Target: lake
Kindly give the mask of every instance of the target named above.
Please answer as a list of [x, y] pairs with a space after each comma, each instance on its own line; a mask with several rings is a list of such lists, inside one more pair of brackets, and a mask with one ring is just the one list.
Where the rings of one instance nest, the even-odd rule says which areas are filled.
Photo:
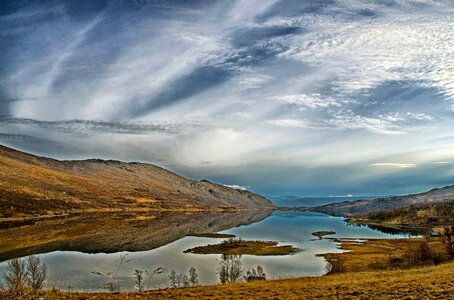
[[399, 234], [393, 235], [374, 230], [364, 226], [358, 227], [347, 224], [343, 218], [318, 213], [290, 211], [250, 211], [252, 212], [172, 214], [113, 216], [108, 214], [83, 216], [41, 221], [36, 224], [0, 230], [0, 236], [4, 242], [2, 246], [0, 269], [3, 274], [7, 260], [14, 257], [38, 254], [48, 267], [49, 271], [47, 287], [54, 286], [64, 290], [76, 290], [101, 291], [108, 279], [92, 272], [106, 273], [114, 272], [121, 255], [127, 254], [125, 262], [119, 267], [118, 282], [122, 290], [134, 290], [134, 269], [151, 270], [161, 267], [166, 269], [165, 273], [156, 275], [145, 281], [147, 288], [162, 288], [170, 286], [168, 276], [171, 269], [186, 274], [191, 266], [195, 267], [199, 275], [200, 283], [206, 285], [219, 283], [217, 270], [221, 255], [206, 255], [182, 253], [189, 248], [221, 242], [223, 239], [195, 237], [186, 235], [207, 232], [219, 232], [233, 234], [246, 240], [266, 240], [277, 241], [281, 245], [292, 245], [303, 250], [295, 254], [286, 256], [262, 256], [242, 255], [241, 260], [244, 270], [261, 265], [264, 269], [268, 279], [301, 276], [319, 276], [325, 273], [326, 260], [316, 254], [339, 252], [337, 243], [329, 239], [320, 239], [312, 235], [312, 232], [324, 230], [337, 232], [329, 237], [361, 239], [368, 238], [402, 238], [408, 236]]

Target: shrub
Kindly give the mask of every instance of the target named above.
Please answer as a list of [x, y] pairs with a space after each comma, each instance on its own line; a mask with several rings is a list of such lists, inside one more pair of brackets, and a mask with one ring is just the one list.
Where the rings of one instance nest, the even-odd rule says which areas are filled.
[[199, 285], [198, 276], [196, 269], [193, 267], [191, 267], [189, 271], [189, 285], [193, 287]]
[[169, 276], [170, 282], [170, 287], [173, 288], [178, 288], [187, 287], [191, 286], [188, 276], [182, 273], [176, 273], [176, 272], [173, 268]]
[[134, 274], [135, 281], [135, 285], [136, 289], [140, 292], [142, 292], [143, 288], [143, 278], [144, 280], [143, 274], [143, 270], [137, 269], [135, 269]]
[[246, 271], [246, 275], [245, 273], [244, 279], [249, 282], [254, 281], [266, 280], [266, 275], [263, 269], [259, 264], [256, 269], [252, 268], [252, 269]]
[[22, 259], [17, 258], [9, 261], [6, 268], [6, 274], [4, 278], [10, 290], [14, 292], [20, 292], [24, 290], [27, 282], [28, 273], [26, 269], [26, 262]]
[[345, 272], [344, 264], [343, 259], [339, 258], [334, 259], [330, 259], [328, 263], [326, 264], [325, 269], [329, 275], [332, 274], [339, 274]]
[[409, 249], [405, 252], [402, 258], [402, 264], [409, 267], [428, 264], [438, 264], [446, 260], [446, 255], [440, 252], [431, 249], [427, 241], [422, 241], [417, 247]]

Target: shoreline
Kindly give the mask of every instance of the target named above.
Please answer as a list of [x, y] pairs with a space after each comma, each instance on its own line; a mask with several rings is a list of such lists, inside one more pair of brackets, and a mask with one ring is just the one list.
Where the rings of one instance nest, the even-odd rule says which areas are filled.
[[54, 218], [65, 217], [77, 215], [87, 213], [145, 213], [150, 212], [159, 213], [163, 212], [164, 213], [192, 213], [215, 212], [234, 212], [257, 211], [275, 211], [279, 209], [271, 207], [267, 208], [189, 208], [144, 208], [112, 209], [107, 208], [91, 209], [79, 209], [59, 214], [43, 214], [26, 216], [16, 217], [0, 217], [0, 224], [9, 222], [36, 221]]

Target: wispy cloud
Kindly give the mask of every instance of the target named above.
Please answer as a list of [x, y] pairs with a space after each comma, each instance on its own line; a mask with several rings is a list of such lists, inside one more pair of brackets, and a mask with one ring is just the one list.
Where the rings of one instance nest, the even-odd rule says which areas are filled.
[[[10, 2], [11, 9], [0, 14], [0, 37], [2, 44], [0, 61], [0, 142], [63, 158], [92, 156], [166, 163], [187, 175], [242, 183], [262, 190], [303, 189], [302, 183], [315, 186], [326, 194], [372, 194], [368, 190], [360, 191], [346, 187], [375, 180], [379, 170], [363, 167], [371, 162], [410, 161], [415, 164], [377, 163], [374, 168], [402, 168], [432, 182], [441, 182], [450, 178], [449, 164], [439, 163], [437, 173], [417, 173], [430, 163], [454, 161], [451, 132], [454, 127], [454, 50], [454, 4], [449, 1], [310, 1], [255, 0], [213, 1], [155, 1], [59, 2], [45, 1]], [[307, 174], [318, 171], [325, 178], [332, 170], [346, 181], [339, 183], [335, 178], [326, 186]], [[383, 180], [384, 189], [395, 183]], [[61, 148], [52, 147], [57, 142]]]
[[416, 166], [415, 164], [407, 163], [373, 163], [375, 164], [371, 164], [371, 166], [376, 167], [380, 167], [397, 168], [404, 169], [411, 168], [415, 168]]
[[146, 134], [154, 132], [159, 132], [169, 134], [181, 133], [195, 126], [202, 126], [202, 124], [162, 123], [124, 122], [110, 122], [90, 120], [73, 120], [51, 121], [45, 121], [23, 118], [16, 118], [6, 117], [4, 118], [0, 118], [0, 124], [9, 125], [19, 125], [52, 130], [56, 130], [75, 133], [86, 133], [89, 131], [94, 131], [121, 134]]

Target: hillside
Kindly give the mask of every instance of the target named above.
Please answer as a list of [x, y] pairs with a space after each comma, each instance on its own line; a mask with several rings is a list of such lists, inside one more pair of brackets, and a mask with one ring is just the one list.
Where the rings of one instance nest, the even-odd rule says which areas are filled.
[[58, 214], [71, 211], [98, 210], [184, 210], [225, 209], [249, 209], [274, 208], [273, 204], [262, 196], [246, 191], [238, 190], [204, 180], [200, 181], [191, 180], [154, 165], [134, 162], [129, 163], [110, 160], [93, 159], [78, 161], [61, 161], [49, 158], [40, 157], [25, 153], [0, 145], [0, 217], [18, 217], [33, 214]]
[[361, 224], [378, 225], [392, 227], [411, 224], [413, 227], [417, 226], [421, 228], [431, 229], [448, 225], [454, 225], [454, 200], [448, 200], [450, 201], [435, 202], [399, 208], [386, 211], [375, 212], [364, 215], [360, 215], [349, 218], [349, 222], [354, 223]]
[[297, 208], [308, 207], [313, 207], [340, 202], [349, 201], [353, 201], [355, 200], [376, 198], [377, 197], [365, 196], [348, 196], [314, 197], [287, 196], [281, 196], [279, 197], [268, 197], [276, 206], [281, 207]]
[[421, 205], [431, 203], [444, 202], [454, 200], [454, 185], [441, 188], [436, 188], [424, 193], [384, 198], [366, 200], [348, 201], [319, 206], [312, 209], [314, 211], [335, 215], [348, 216], [369, 214], [369, 213], [385, 211], [406, 207], [413, 205]]

